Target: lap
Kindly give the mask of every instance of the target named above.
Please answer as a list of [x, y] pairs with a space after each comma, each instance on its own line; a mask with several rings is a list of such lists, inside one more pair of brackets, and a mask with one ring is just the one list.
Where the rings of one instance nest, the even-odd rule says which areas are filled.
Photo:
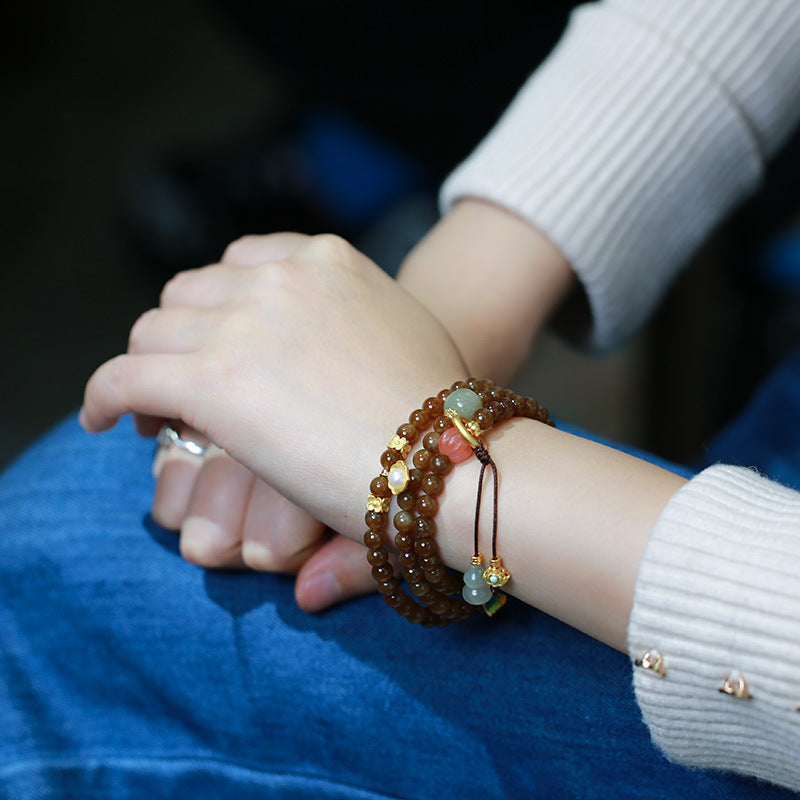
[[35, 797], [253, 797], [378, 798], [387, 797], [442, 798], [530, 796], [595, 798], [652, 796], [779, 797], [781, 792], [736, 778], [689, 770], [667, 763], [652, 747], [633, 700], [628, 658], [530, 609], [513, 602], [496, 619], [474, 621], [439, 631], [411, 626], [372, 595], [318, 615], [303, 614], [295, 605], [291, 580], [280, 576], [202, 570], [180, 559], [175, 535], [159, 528], [149, 516], [151, 444], [136, 437], [128, 421], [102, 437], [85, 436], [72, 418], [31, 449], [0, 480], [0, 626], [4, 640], [0, 681], [0, 794], [11, 799]]

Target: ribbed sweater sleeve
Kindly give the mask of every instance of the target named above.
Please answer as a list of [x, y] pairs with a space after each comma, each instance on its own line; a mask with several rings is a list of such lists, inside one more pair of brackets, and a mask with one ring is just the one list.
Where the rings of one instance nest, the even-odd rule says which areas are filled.
[[542, 229], [567, 257], [582, 282], [593, 313], [592, 347], [604, 350], [619, 343], [644, 321], [677, 271], [725, 214], [759, 185], [766, 158], [776, 151], [800, 117], [800, 3], [794, 0], [607, 0], [578, 7], [555, 51], [530, 78], [494, 129], [442, 187], [441, 202], [445, 210], [462, 197], [481, 197], [512, 210]]
[[[668, 503], [654, 529], [638, 577], [628, 642], [632, 658], [663, 658], [663, 673], [640, 667], [634, 671], [634, 691], [654, 741], [670, 758], [691, 765], [736, 771], [800, 790], [800, 538], [800, 495], [740, 467], [714, 466], [687, 483]], [[749, 699], [719, 692], [727, 679], [732, 691], [746, 686]]]

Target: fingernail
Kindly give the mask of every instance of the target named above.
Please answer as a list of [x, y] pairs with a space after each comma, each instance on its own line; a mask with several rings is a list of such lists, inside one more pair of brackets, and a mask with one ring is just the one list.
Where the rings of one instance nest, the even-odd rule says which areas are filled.
[[152, 474], [154, 478], [158, 479], [161, 473], [166, 457], [166, 448], [162, 446], [159, 446], [156, 451], [152, 465]]
[[244, 539], [241, 550], [243, 560], [250, 569], [267, 572], [272, 571], [277, 571], [274, 557], [271, 550], [261, 541], [250, 539]]
[[302, 585], [298, 587], [299, 600], [303, 609], [312, 612], [321, 611], [341, 601], [344, 597], [344, 591], [339, 581], [331, 571], [324, 571], [304, 578]]

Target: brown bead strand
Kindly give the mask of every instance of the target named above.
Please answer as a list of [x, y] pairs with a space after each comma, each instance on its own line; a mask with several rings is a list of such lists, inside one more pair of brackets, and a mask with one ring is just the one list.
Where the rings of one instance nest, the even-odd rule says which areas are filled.
[[[384, 501], [380, 509], [372, 508], [368, 510], [365, 519], [369, 530], [363, 536], [368, 549], [367, 560], [372, 566], [372, 573], [387, 604], [411, 622], [428, 626], [448, 624], [448, 620], [416, 602], [403, 591], [389, 561], [389, 554], [384, 538], [388, 518], [389, 502], [392, 494], [386, 476], [382, 473], [371, 482], [372, 495]], [[397, 429], [397, 435], [405, 439], [409, 445], [418, 439], [421, 431], [430, 425], [437, 398], [428, 398], [421, 409], [415, 410], [409, 417], [409, 422], [402, 425]], [[401, 513], [405, 511], [408, 515], [409, 528], [413, 520], [409, 513], [415, 501], [414, 488], [423, 475], [419, 469], [411, 469], [409, 473], [409, 482], [406, 490], [398, 495], [398, 502], [401, 506]], [[413, 541], [407, 533], [399, 531], [395, 541], [401, 555], [413, 546]], [[387, 465], [387, 450], [381, 455], [381, 464], [385, 470], [402, 457], [400, 451], [395, 451], [392, 463]], [[437, 405], [441, 408], [441, 399]]]
[[[394, 517], [394, 525], [398, 532], [395, 538], [401, 570], [411, 593], [435, 614], [447, 622], [459, 620], [473, 613], [474, 609], [460, 599], [447, 596], [460, 593], [460, 584], [446, 569], [441, 561], [433, 537], [436, 528], [432, 518], [439, 508], [434, 496], [444, 488], [443, 476], [429, 471], [418, 481], [414, 481], [406, 491], [398, 495], [398, 504], [401, 509]], [[431, 467], [428, 454], [438, 455], [437, 469], [449, 471], [450, 460], [438, 453], [438, 433], [430, 432], [422, 436], [423, 447], [415, 453], [412, 463]], [[423, 406], [428, 413], [436, 415], [436, 421], [442, 420], [443, 402], [446, 391], [439, 396], [427, 399]], [[426, 485], [432, 490], [438, 488], [438, 492], [424, 490]]]
[[[480, 423], [482, 437], [495, 425], [495, 413], [500, 421], [516, 416], [523, 416], [553, 426], [546, 411], [534, 401], [497, 386], [490, 381], [474, 379], [464, 382], [458, 382], [452, 386], [450, 391], [460, 388], [468, 388], [477, 393], [485, 405], [491, 402], [497, 403], [490, 412], [485, 408], [476, 413], [474, 420]], [[468, 615], [474, 613], [476, 607], [465, 602], [460, 596], [463, 577], [447, 569], [439, 556], [435, 541], [431, 537], [415, 541], [415, 549], [419, 557], [419, 565], [422, 566], [431, 585], [444, 595], [459, 594], [458, 602], [464, 606]], [[426, 473], [419, 485], [422, 492], [417, 501], [417, 509], [423, 509], [443, 489], [443, 479], [436, 474]], [[429, 461], [434, 461], [435, 457], [444, 458], [438, 451], [438, 437], [427, 434], [422, 440], [430, 455]], [[439, 417], [434, 423], [434, 429], [443, 431], [452, 426], [452, 421], [446, 417]], [[432, 479], [437, 480], [436, 491], [427, 491], [425, 482]], [[434, 522], [428, 512], [423, 511], [418, 515], [426, 517], [427, 522]], [[425, 494], [432, 495], [426, 499]]]
[[437, 497], [444, 488], [444, 478], [452, 467], [450, 459], [438, 450], [439, 435], [454, 424], [442, 412], [445, 398], [458, 388], [469, 388], [480, 396], [483, 406], [474, 416], [483, 436], [495, 424], [514, 416], [522, 416], [552, 425], [547, 412], [534, 401], [498, 387], [490, 381], [472, 378], [467, 381], [459, 381], [425, 401], [396, 432], [410, 447], [432, 423], [432, 430], [423, 437], [423, 447], [413, 454], [407, 487], [396, 496], [400, 510], [394, 515], [395, 539], [402, 573], [418, 603], [403, 591], [390, 563], [385, 538], [392, 493], [385, 472], [404, 456], [391, 445], [381, 456], [382, 473], [370, 483], [371, 496], [365, 520], [369, 529], [364, 536], [373, 575], [387, 604], [412, 622], [426, 626], [441, 626], [472, 616], [480, 608], [469, 604], [460, 596], [460, 579], [442, 563], [434, 537], [437, 528], [433, 519], [438, 509]]
[[[417, 558], [406, 558], [403, 563], [421, 567], [426, 581], [438, 603], [429, 603], [425, 594], [419, 598], [438, 613], [463, 618], [477, 613], [478, 608], [467, 603], [461, 598], [462, 576], [448, 570], [441, 559], [434, 537], [435, 525], [433, 518], [438, 508], [437, 496], [444, 488], [444, 478], [452, 468], [449, 458], [438, 452], [439, 435], [452, 425], [451, 420], [441, 414], [434, 422], [434, 432], [426, 434], [423, 439], [423, 449], [428, 455], [424, 459], [428, 464], [429, 471], [422, 478], [415, 508], [417, 513], [412, 531], [418, 534], [412, 544], [411, 554], [416, 554]], [[458, 382], [452, 386], [450, 392], [461, 387], [487, 389], [494, 386], [486, 381], [472, 380], [473, 386], [468, 386], [463, 382]], [[404, 575], [414, 589], [413, 580], [418, 580], [419, 569], [408, 574], [404, 570]], [[494, 417], [486, 417], [484, 433], [493, 425]], [[416, 587], [418, 591], [425, 586], [417, 583]], [[450, 604], [440, 601], [443, 596]], [[484, 400], [490, 399], [488, 394]]]

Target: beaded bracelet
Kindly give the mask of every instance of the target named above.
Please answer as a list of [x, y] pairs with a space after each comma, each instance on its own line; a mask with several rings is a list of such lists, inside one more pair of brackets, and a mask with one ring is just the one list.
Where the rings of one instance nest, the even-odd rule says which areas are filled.
[[[482, 379], [471, 378], [457, 383], [424, 401], [397, 430], [380, 459], [382, 471], [371, 483], [365, 519], [368, 529], [364, 536], [373, 575], [387, 604], [411, 622], [428, 626], [442, 626], [473, 616], [481, 607], [491, 616], [505, 601], [505, 596], [497, 590], [511, 578], [497, 552], [497, 470], [481, 438], [497, 423], [517, 415], [553, 426], [546, 410], [534, 401]], [[447, 569], [441, 559], [435, 541], [438, 496], [444, 488], [444, 479], [455, 464], [466, 461], [474, 452], [481, 462], [475, 520], [473, 554], [470, 565], [463, 577]], [[494, 505], [492, 532], [492, 556], [489, 567], [484, 568], [479, 551], [479, 518], [484, 477], [487, 466], [493, 471]], [[386, 539], [392, 497], [400, 508], [393, 518], [400, 570], [409, 588], [410, 595], [403, 590], [391, 564]], [[423, 446], [413, 454], [411, 469], [405, 462], [419, 438]]]

